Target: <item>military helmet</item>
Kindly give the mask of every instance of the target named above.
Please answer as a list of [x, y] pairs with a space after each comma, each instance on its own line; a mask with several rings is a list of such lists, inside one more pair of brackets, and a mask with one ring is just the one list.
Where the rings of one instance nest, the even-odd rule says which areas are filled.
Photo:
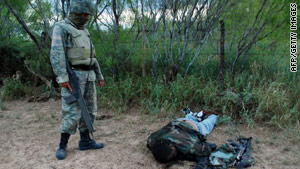
[[87, 0], [72, 0], [71, 4], [70, 5], [70, 12], [72, 12], [80, 14], [85, 13], [91, 15], [93, 15], [94, 11], [93, 12], [93, 7], [92, 3]]

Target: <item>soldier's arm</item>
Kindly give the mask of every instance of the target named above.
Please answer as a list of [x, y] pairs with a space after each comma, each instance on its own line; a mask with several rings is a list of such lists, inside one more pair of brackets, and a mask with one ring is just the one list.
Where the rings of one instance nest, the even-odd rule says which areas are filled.
[[52, 36], [52, 44], [51, 48], [50, 59], [54, 73], [57, 75], [57, 79], [56, 79], [58, 83], [64, 83], [69, 81], [69, 79], [66, 67], [65, 53], [64, 44], [66, 40], [66, 33], [64, 29], [58, 24], [57, 23], [54, 27], [53, 33]]
[[94, 70], [96, 75], [97, 81], [103, 81], [104, 79], [104, 78], [101, 72], [100, 66], [98, 62], [99, 61], [96, 61], [94, 66]]
[[[98, 82], [100, 81], [104, 81], [104, 78], [102, 73], [101, 70], [100, 66], [97, 60], [96, 61], [94, 64], [94, 71], [96, 75], [96, 78]], [[96, 51], [94, 46], [92, 43], [92, 49], [93, 57], [96, 58], [97, 58], [96, 55]]]

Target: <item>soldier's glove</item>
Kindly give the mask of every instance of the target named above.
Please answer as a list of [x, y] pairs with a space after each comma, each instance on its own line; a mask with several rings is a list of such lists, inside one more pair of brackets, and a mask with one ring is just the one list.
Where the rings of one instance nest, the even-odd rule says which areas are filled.
[[72, 89], [71, 86], [69, 82], [63, 82], [65, 83], [60, 83], [60, 86], [64, 88], [68, 88], [72, 93]]
[[100, 80], [99, 82], [98, 80], [97, 86], [99, 87], [103, 87], [104, 85], [104, 80]]

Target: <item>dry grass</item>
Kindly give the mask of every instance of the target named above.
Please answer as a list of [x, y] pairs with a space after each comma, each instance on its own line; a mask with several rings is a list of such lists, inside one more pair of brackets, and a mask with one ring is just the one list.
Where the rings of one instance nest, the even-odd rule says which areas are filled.
[[[142, 168], [151, 169], [160, 168], [183, 169], [189, 169], [195, 166], [194, 162], [182, 161], [166, 165], [157, 163], [153, 158], [151, 153], [146, 147], [146, 140], [149, 134], [153, 132], [169, 122], [171, 120], [162, 115], [149, 115], [141, 114], [139, 109], [133, 108], [126, 114], [118, 114], [109, 110], [99, 110], [99, 120], [96, 121], [96, 129], [95, 136], [97, 140], [105, 143], [106, 145], [104, 149], [93, 151], [79, 151], [78, 146], [78, 142], [79, 138], [78, 134], [71, 137], [68, 147], [68, 154], [65, 160], [61, 161], [56, 160], [55, 153], [59, 139], [59, 127], [61, 103], [58, 101], [39, 103], [29, 103], [21, 101], [15, 101], [6, 103], [7, 110], [1, 110], [0, 127], [1, 132], [0, 143], [0, 168], [6, 169], [15, 168], [48, 168], [52, 169], [69, 168], [79, 169], [84, 168], [99, 168], [103, 169], [114, 168], [121, 168], [138, 169]], [[240, 135], [253, 137], [253, 154], [257, 160], [257, 164], [250, 169], [297, 169], [300, 164], [298, 156], [300, 156], [299, 133], [291, 130], [290, 133], [276, 130], [272, 128], [257, 126], [249, 128], [247, 125], [234, 125], [229, 123], [218, 125], [208, 137], [208, 141], [221, 145], [229, 138], [235, 138]], [[174, 118], [180, 115], [175, 113]]]

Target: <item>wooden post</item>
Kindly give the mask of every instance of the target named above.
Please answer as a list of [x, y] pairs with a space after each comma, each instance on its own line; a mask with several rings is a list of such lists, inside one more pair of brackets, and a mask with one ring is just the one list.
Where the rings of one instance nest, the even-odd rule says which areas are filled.
[[224, 83], [225, 67], [225, 46], [224, 48], [225, 42], [225, 25], [224, 20], [221, 20], [220, 23], [220, 30], [221, 34], [220, 41], [220, 69], [219, 76], [220, 84], [223, 91], [224, 89]]
[[142, 35], [143, 39], [142, 43], [143, 47], [142, 56], [142, 77], [145, 77], [146, 75], [146, 66], [145, 61], [146, 63], [145, 54], [146, 47], [145, 44], [145, 32], [144, 17], [143, 0], [141, 0], [142, 14]]
[[63, 18], [64, 20], [66, 16], [65, 9], [65, 0], [61, 0], [62, 4], [62, 12]]

